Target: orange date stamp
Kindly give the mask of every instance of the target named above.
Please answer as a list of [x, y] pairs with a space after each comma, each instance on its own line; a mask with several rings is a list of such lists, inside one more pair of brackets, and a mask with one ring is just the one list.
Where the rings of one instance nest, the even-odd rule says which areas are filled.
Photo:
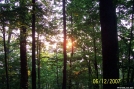
[[121, 81], [121, 79], [93, 79], [93, 84], [101, 84], [99, 83], [104, 84], [119, 84]]

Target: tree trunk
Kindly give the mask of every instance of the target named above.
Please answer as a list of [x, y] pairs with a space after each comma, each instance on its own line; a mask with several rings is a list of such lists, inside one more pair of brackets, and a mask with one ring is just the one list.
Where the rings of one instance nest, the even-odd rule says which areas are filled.
[[38, 65], [38, 89], [40, 89], [40, 55], [41, 45], [41, 41], [39, 39], [39, 35], [38, 33], [37, 44], [37, 53]]
[[28, 73], [27, 58], [26, 43], [26, 27], [24, 26], [25, 24], [25, 15], [26, 17], [25, 3], [23, 0], [20, 0], [21, 13], [19, 13], [20, 17], [21, 24], [20, 31], [20, 58], [21, 70], [20, 68], [21, 72], [20, 87], [20, 89], [28, 89]]
[[21, 89], [28, 89], [28, 73], [27, 60], [26, 47], [26, 28], [25, 27], [21, 27], [20, 32], [20, 53], [21, 67], [21, 83], [20, 81], [21, 85]]
[[64, 37], [64, 41], [63, 45], [64, 43], [63, 48], [63, 52], [64, 58], [63, 67], [64, 65], [63, 72], [63, 82], [62, 89], [66, 89], [66, 67], [67, 59], [66, 46], [66, 20], [65, 7], [65, 0], [63, 0], [63, 23]]
[[[133, 1], [132, 14], [132, 22], [131, 35], [131, 40], [133, 40], [133, 32], [132, 34], [133, 30], [133, 24], [134, 16], [133, 18], [134, 10], [134, 0], [131, 1]], [[134, 79], [134, 70], [133, 68], [131, 75], [130, 83], [131, 82], [132, 83]], [[132, 49], [131, 50], [130, 48], [131, 52], [133, 52]], [[133, 56], [133, 53], [132, 54]], [[134, 59], [133, 58], [133, 60], [134, 60]]]
[[9, 80], [8, 71], [8, 67], [7, 54], [7, 50], [6, 43], [5, 30], [6, 30], [4, 24], [4, 19], [3, 22], [3, 39], [4, 49], [4, 53], [5, 65], [6, 77], [6, 81], [7, 89], [9, 89]]
[[[100, 0], [100, 16], [101, 30], [102, 44], [102, 48], [103, 64], [103, 79], [119, 79], [119, 75], [118, 62], [119, 61], [118, 54], [118, 47], [117, 30], [117, 26], [116, 15], [116, 11], [114, 0]], [[118, 89], [116, 88], [120, 85], [116, 84], [111, 84], [108, 82], [103, 82], [103, 89]]]
[[35, 0], [32, 0], [33, 7], [32, 20], [32, 89], [36, 89], [36, 66], [35, 53]]

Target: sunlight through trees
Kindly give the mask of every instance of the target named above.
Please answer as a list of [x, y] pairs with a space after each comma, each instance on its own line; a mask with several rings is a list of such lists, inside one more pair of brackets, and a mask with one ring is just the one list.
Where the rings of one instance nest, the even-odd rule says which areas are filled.
[[65, 89], [120, 89], [124, 87], [134, 88], [134, 41], [133, 37], [134, 33], [133, 28], [134, 0], [69, 0], [0, 0], [0, 89]]

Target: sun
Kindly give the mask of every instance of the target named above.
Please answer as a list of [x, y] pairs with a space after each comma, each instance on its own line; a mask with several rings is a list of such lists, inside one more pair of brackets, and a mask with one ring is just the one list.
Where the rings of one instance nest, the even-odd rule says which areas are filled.
[[69, 40], [67, 43], [67, 48], [73, 47], [71, 46], [73, 45], [71, 41]]
[[72, 46], [72, 42], [68, 42], [67, 46], [68, 44], [68, 46]]

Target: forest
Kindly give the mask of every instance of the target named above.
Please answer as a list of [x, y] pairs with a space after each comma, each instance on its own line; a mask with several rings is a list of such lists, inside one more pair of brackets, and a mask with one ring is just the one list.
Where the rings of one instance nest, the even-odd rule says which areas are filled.
[[134, 89], [134, 37], [134, 0], [0, 0], [0, 89]]

